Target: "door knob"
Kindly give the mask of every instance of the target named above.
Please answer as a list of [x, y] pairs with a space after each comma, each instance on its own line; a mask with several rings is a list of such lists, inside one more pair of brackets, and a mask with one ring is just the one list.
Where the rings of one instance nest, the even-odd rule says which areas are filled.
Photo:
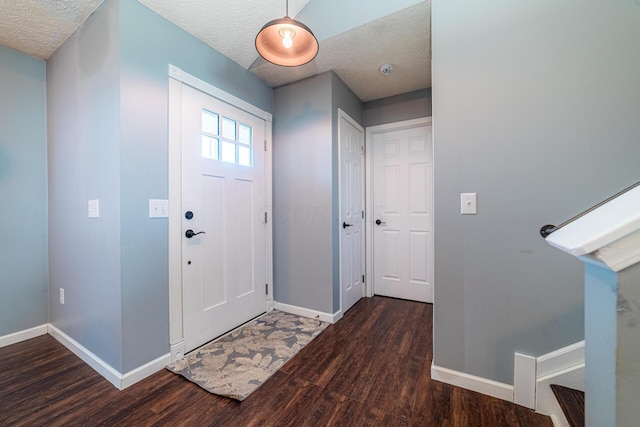
[[189, 229], [185, 232], [185, 236], [188, 238], [192, 238], [194, 236], [201, 234], [205, 234], [205, 232], [204, 231], [198, 232], [194, 232], [193, 230]]
[[379, 220], [381, 219], [376, 219], [375, 224], [376, 222], [376, 225], [386, 224], [386, 222]]
[[353, 224], [348, 224], [345, 222], [343, 222], [343, 229], [349, 227], [353, 226]]

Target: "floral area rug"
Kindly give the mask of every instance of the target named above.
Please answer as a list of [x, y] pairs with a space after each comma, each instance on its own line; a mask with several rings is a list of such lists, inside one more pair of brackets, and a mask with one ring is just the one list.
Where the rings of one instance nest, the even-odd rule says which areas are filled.
[[327, 327], [329, 323], [277, 311], [272, 311], [250, 322], [238, 329], [193, 351], [180, 360], [168, 366], [167, 369], [186, 378], [212, 393], [242, 401], [270, 377], [292, 357]]

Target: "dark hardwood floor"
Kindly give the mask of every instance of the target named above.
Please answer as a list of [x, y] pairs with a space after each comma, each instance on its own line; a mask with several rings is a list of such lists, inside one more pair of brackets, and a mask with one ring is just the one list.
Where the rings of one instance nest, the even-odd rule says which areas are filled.
[[179, 376], [163, 370], [122, 391], [118, 390], [50, 336], [43, 336], [0, 349], [0, 426], [152, 426], [488, 426], [552, 426], [551, 419], [513, 404], [435, 381], [430, 379], [432, 314], [432, 305], [379, 297], [360, 300], [337, 324], [328, 328], [242, 403], [210, 394]]
[[571, 427], [585, 427], [585, 392], [558, 385], [553, 384], [550, 386], [570, 426]]

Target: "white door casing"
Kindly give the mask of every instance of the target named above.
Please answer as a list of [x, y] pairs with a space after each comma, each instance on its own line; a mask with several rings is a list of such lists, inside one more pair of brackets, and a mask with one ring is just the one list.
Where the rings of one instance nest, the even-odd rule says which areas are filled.
[[425, 302], [433, 302], [433, 180], [431, 128], [431, 119], [427, 118], [367, 128], [368, 179], [369, 213], [367, 222], [368, 238], [368, 274], [372, 279], [368, 295], [376, 294]]
[[[264, 220], [271, 217], [271, 158], [270, 154], [271, 132], [271, 115], [260, 110], [170, 65], [169, 71], [170, 79], [169, 195], [170, 293], [170, 337], [172, 360], [179, 358], [186, 352], [266, 311], [271, 295], [265, 295], [265, 284], [272, 283], [271, 246], [271, 223]], [[225, 120], [227, 130], [234, 128], [236, 133], [235, 162], [215, 160], [211, 154], [204, 151], [203, 110], [217, 114], [221, 132], [223, 117], [234, 121]], [[251, 137], [253, 150], [249, 150], [240, 140], [247, 140], [247, 133]], [[188, 230], [206, 233], [187, 238], [184, 233]], [[187, 219], [186, 211], [192, 212], [192, 219]], [[219, 145], [226, 138], [219, 134]], [[240, 164], [250, 162], [251, 166], [238, 165], [241, 156]]]
[[339, 118], [339, 184], [340, 216], [339, 220], [340, 238], [340, 275], [341, 297], [341, 309], [342, 315], [364, 296], [364, 188], [364, 129], [339, 108], [338, 112]]

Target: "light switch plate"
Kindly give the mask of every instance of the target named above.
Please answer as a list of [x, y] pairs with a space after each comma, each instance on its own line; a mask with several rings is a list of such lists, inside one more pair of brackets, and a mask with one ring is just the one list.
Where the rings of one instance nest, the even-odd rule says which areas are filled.
[[88, 217], [91, 218], [99, 218], [99, 202], [98, 198], [93, 200], [89, 200], [88, 203]]
[[168, 200], [164, 199], [149, 199], [149, 218], [164, 218], [168, 217]]
[[466, 215], [470, 215], [477, 214], [477, 200], [476, 193], [461, 193], [461, 214]]

